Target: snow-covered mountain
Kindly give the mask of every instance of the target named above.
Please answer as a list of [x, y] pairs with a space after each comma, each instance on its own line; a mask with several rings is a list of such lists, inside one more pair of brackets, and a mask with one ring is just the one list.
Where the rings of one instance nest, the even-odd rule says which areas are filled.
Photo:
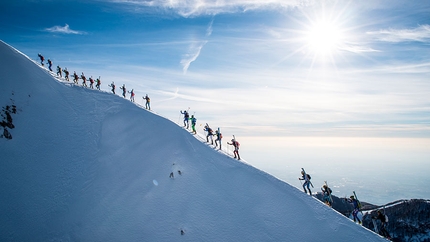
[[7, 128], [11, 138], [0, 138], [0, 241], [383, 241], [382, 238], [331, 209], [314, 198], [266, 173], [216, 150], [174, 123], [144, 109], [116, 95], [68, 84], [57, 80], [52, 74], [18, 51], [1, 41], [0, 46], [0, 78], [1, 82], [0, 97], [3, 123], [0, 134]]

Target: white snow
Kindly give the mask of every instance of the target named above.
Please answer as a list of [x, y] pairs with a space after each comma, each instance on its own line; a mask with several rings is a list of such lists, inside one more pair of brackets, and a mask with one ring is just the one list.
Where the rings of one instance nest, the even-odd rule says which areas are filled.
[[[314, 198], [264, 172], [215, 150], [173, 122], [143, 109], [127, 100], [112, 94], [64, 84], [58, 81], [46, 70], [15, 49], [2, 42], [0, 46], [0, 78], [1, 82], [0, 103], [2, 107], [15, 103], [19, 112], [12, 115], [15, 128], [10, 130], [13, 139], [0, 138], [0, 241], [384, 241], [382, 238], [329, 208]], [[172, 171], [175, 178], [168, 178]]]

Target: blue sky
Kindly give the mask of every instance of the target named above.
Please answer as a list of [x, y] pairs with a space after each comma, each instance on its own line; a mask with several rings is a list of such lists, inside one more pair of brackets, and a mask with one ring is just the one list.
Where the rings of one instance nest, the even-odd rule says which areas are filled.
[[134, 88], [139, 98], [147, 93], [152, 97], [152, 106], [155, 111], [173, 120], [179, 119], [179, 110], [189, 108], [199, 121], [222, 127], [225, 131], [245, 136], [337, 136], [430, 137], [430, 1], [375, 1], [370, 2], [346, 1], [233, 0], [229, 1], [192, 0], [188, 1], [121, 1], [55, 1], [51, 0], [31, 1], [16, 0], [0, 2], [0, 38], [35, 59], [39, 52], [59, 65], [75, 72], [102, 77], [103, 89], [108, 90], [107, 84], [113, 81], [119, 85], [126, 84], [129, 89]]

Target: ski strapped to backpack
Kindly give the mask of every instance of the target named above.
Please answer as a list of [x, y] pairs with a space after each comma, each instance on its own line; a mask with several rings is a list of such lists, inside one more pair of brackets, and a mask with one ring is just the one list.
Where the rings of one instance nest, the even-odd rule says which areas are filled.
[[355, 192], [354, 190], [353, 193], [358, 205], [358, 208], [362, 215], [363, 215], [363, 212], [361, 211], [362, 205], [360, 201], [359, 201]]
[[325, 182], [324, 180], [324, 182], [327, 187], [327, 189], [329, 193], [329, 198], [332, 205], [333, 203], [332, 194], [331, 196], [332, 191], [329, 187], [326, 180]]

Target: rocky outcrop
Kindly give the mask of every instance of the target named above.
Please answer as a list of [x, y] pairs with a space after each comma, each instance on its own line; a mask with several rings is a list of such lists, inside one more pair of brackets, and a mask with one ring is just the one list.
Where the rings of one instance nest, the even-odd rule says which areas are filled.
[[12, 104], [3, 106], [0, 115], [2, 118], [1, 122], [0, 120], [0, 125], [3, 129], [3, 132], [0, 132], [0, 138], [12, 139], [12, 136], [9, 130], [10, 129], [14, 129], [15, 127], [13, 123], [12, 114], [16, 114], [17, 113], [17, 109], [12, 98], [11, 100]]

